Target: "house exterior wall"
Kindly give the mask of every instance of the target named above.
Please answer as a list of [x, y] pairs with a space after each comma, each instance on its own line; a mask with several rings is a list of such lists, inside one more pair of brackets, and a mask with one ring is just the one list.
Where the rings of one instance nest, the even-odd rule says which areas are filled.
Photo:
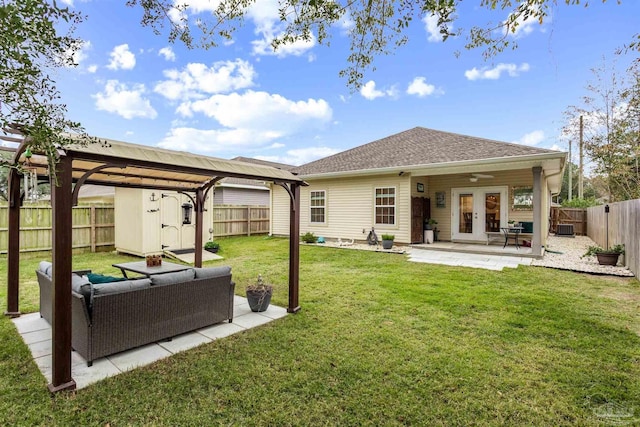
[[[396, 213], [396, 224], [392, 226], [376, 225], [375, 230], [379, 237], [383, 234], [394, 234], [396, 243], [409, 243], [411, 234], [411, 197], [424, 197], [430, 199], [431, 217], [436, 220], [440, 240], [451, 241], [452, 205], [452, 188], [490, 187], [503, 186], [508, 188], [507, 213], [508, 220], [523, 221], [533, 221], [533, 210], [512, 210], [512, 187], [533, 186], [533, 176], [531, 168], [522, 170], [487, 172], [495, 178], [481, 178], [475, 183], [469, 182], [470, 174], [427, 176], [392, 175], [319, 180], [313, 179], [306, 179], [310, 186], [301, 188], [300, 228], [302, 235], [308, 231], [324, 238], [365, 240], [368, 232], [374, 223], [374, 189], [378, 187], [395, 186], [397, 190]], [[279, 185], [272, 188], [271, 234], [285, 236], [289, 235], [289, 196]], [[326, 191], [326, 216], [324, 224], [310, 223], [310, 191]], [[542, 245], [546, 244], [547, 232], [549, 225], [550, 194], [547, 185], [547, 177], [542, 178], [543, 187], [542, 193], [548, 197], [542, 197]], [[445, 191], [445, 208], [436, 208], [436, 192]], [[418, 182], [424, 186], [424, 192], [418, 192]]]
[[213, 201], [214, 205], [239, 205], [262, 206], [269, 206], [270, 199], [269, 190], [255, 190], [246, 188], [216, 187]]
[[[374, 227], [379, 239], [382, 234], [394, 234], [396, 243], [408, 243], [410, 239], [410, 228], [411, 190], [412, 180], [409, 175], [399, 176], [395, 174], [391, 175], [342, 179], [307, 180], [310, 186], [301, 188], [300, 213], [300, 233], [312, 232], [316, 235], [332, 239], [352, 239], [364, 241], [370, 229]], [[395, 220], [395, 225], [374, 225], [374, 201], [375, 189], [380, 187], [396, 187]], [[281, 187], [274, 186], [272, 192], [272, 202], [271, 235], [289, 235], [289, 196]], [[310, 219], [310, 192], [325, 190], [325, 223], [312, 223]]]

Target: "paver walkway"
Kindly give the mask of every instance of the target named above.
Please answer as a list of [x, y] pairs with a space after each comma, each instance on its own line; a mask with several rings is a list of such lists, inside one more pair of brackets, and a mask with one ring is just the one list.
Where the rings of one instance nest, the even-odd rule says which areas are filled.
[[[76, 352], [72, 352], [72, 376], [76, 383], [77, 389], [83, 388], [102, 379], [149, 364], [171, 355], [272, 321], [287, 315], [286, 308], [270, 305], [266, 312], [258, 313], [251, 312], [245, 297], [235, 296], [234, 301], [234, 316], [233, 323], [224, 322], [175, 337], [170, 341], [161, 341], [95, 360], [92, 366], [88, 367], [85, 359]], [[37, 313], [33, 313], [12, 319], [23, 339], [28, 346], [37, 365], [49, 383], [51, 382], [52, 360], [51, 326]]]

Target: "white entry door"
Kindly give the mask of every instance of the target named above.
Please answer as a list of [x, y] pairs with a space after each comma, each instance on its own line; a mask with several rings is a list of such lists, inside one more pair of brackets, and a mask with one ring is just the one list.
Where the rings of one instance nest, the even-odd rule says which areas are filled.
[[504, 185], [494, 187], [480, 187], [458, 188], [452, 189], [452, 211], [451, 236], [452, 240], [477, 241], [487, 241], [486, 232], [495, 231], [499, 232], [501, 227], [506, 226], [508, 201], [508, 188]]

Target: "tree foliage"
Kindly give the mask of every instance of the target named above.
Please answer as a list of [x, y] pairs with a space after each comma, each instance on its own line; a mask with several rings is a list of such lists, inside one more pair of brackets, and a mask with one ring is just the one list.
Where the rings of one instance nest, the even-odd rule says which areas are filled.
[[[428, 16], [437, 18], [437, 26], [442, 37], [445, 41], [452, 36], [464, 36], [466, 40], [465, 49], [482, 48], [484, 58], [490, 58], [508, 48], [517, 49], [517, 41], [507, 36], [511, 33], [515, 33], [524, 22], [532, 20], [541, 24], [548, 18], [551, 9], [559, 3], [588, 6], [588, 2], [577, 0], [478, 0], [480, 8], [508, 12], [506, 19], [464, 29], [456, 23], [460, 0], [279, 0], [279, 10], [282, 32], [276, 35], [271, 44], [275, 48], [301, 41], [317, 40], [319, 44], [330, 45], [332, 26], [348, 20], [353, 23], [349, 32], [350, 42], [350, 53], [347, 59], [347, 66], [340, 72], [352, 89], [360, 89], [364, 72], [368, 69], [375, 70], [374, 60], [377, 56], [388, 54], [408, 41], [407, 31], [410, 26]], [[232, 38], [233, 33], [242, 25], [249, 10], [257, 0], [220, 0], [208, 19], [200, 15], [188, 17], [188, 4], [171, 0], [127, 0], [128, 6], [140, 6], [143, 10], [142, 25], [151, 27], [157, 34], [161, 33], [165, 26], [169, 26], [169, 41], [181, 40], [189, 47], [212, 47]], [[634, 41], [625, 48], [640, 50], [640, 43]], [[194, 36], [193, 29], [200, 32], [200, 37]]]
[[[72, 143], [86, 143], [90, 140], [84, 132], [80, 124], [67, 119], [67, 107], [59, 102], [60, 94], [51, 75], [52, 71], [58, 68], [74, 66], [73, 55], [81, 46], [81, 41], [73, 36], [74, 29], [85, 19], [81, 14], [58, 6], [45, 0], [0, 0], [0, 25], [2, 29], [0, 33], [0, 125], [3, 130], [12, 127], [19, 130], [25, 136], [31, 151], [43, 153], [48, 157], [50, 166], [56, 164], [57, 148], [62, 148]], [[79, 134], [80, 138], [71, 134]]]
[[565, 133], [575, 139], [578, 131], [577, 125], [579, 115], [584, 117], [584, 140], [585, 150], [594, 165], [593, 172], [602, 177], [606, 185], [610, 201], [626, 200], [640, 198], [640, 63], [635, 60], [627, 71], [622, 75], [615, 70], [615, 65], [604, 64], [593, 69], [594, 81], [589, 82], [586, 88], [588, 93], [582, 98], [582, 105], [570, 107], [567, 111], [567, 123], [564, 128]]

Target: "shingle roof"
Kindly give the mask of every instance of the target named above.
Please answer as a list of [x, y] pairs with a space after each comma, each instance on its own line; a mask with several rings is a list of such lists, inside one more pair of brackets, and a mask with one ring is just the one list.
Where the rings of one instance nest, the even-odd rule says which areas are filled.
[[421, 127], [417, 127], [354, 148], [301, 166], [292, 170], [300, 176], [329, 173], [420, 165], [431, 165], [441, 163], [508, 157], [512, 157], [559, 152], [550, 150], [441, 131]]

